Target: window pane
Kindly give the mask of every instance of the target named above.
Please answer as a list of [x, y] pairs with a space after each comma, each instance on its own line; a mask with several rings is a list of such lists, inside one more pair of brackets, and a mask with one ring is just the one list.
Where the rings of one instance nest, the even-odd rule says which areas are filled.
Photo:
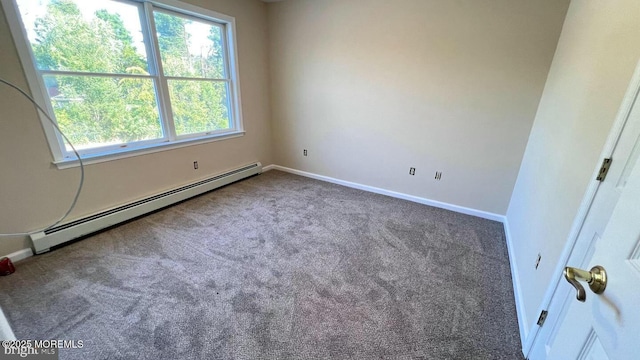
[[[48, 76], [43, 77], [50, 97], [58, 125], [78, 150], [151, 139], [161, 138], [163, 134], [157, 107], [153, 80], [145, 78], [119, 78], [87, 76]], [[71, 150], [67, 144], [67, 151]]]
[[18, 0], [19, 9], [35, 58], [37, 67], [42, 70], [57, 70], [87, 72], [148, 74], [146, 51], [141, 30], [138, 6], [118, 2], [101, 0]]
[[154, 17], [164, 74], [168, 76], [183, 77], [197, 77], [219, 79], [225, 78], [222, 32], [222, 26], [208, 22], [161, 12], [155, 10]]
[[226, 82], [182, 80], [168, 80], [175, 127], [177, 135], [183, 135], [207, 132], [231, 128], [231, 123], [229, 114], [228, 95], [228, 88]]

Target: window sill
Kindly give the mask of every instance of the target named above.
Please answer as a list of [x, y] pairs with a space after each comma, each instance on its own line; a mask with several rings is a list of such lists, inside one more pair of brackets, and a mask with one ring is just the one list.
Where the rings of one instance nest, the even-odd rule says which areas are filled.
[[[115, 152], [104, 153], [85, 155], [81, 158], [84, 165], [94, 164], [116, 160], [175, 149], [185, 147], [244, 136], [245, 131], [236, 131], [219, 135], [215, 135], [207, 137], [202, 137], [195, 139], [188, 139], [170, 142], [156, 143], [133, 149], [125, 149]], [[80, 165], [78, 159], [64, 159], [52, 162], [60, 169], [64, 169], [76, 167]]]

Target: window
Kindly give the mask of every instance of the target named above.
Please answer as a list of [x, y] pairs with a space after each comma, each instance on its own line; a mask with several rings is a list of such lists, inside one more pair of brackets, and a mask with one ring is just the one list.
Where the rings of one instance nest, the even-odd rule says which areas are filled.
[[[14, 12], [10, 24], [34, 97], [47, 107], [57, 124], [84, 158], [110, 156], [167, 146], [177, 146], [242, 134], [242, 127], [234, 47], [234, 22], [233, 18], [172, 0], [145, 1], [119, 0], [2, 0], [3, 7]], [[42, 121], [56, 162], [64, 162], [75, 158], [71, 149], [48, 121]]]

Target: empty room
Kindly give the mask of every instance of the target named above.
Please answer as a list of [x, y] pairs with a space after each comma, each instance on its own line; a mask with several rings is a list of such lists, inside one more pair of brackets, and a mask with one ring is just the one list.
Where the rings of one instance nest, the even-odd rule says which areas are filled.
[[640, 326], [640, 127], [640, 1], [629, 0], [0, 0], [0, 358], [99, 359], [636, 359]]

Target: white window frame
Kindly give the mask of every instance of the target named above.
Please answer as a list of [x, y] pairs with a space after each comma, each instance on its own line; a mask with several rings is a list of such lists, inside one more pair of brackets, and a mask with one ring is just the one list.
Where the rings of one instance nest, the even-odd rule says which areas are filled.
[[[146, 46], [150, 76], [140, 76], [124, 74], [103, 74], [110, 77], [130, 77], [151, 78], [155, 83], [157, 102], [160, 117], [164, 130], [164, 137], [157, 139], [147, 140], [83, 150], [79, 152], [85, 164], [96, 163], [215, 141], [243, 136], [245, 132], [243, 127], [238, 65], [235, 18], [230, 16], [175, 0], [115, 0], [130, 3], [136, 3], [145, 8], [141, 14], [141, 24]], [[153, 9], [175, 13], [182, 16], [195, 18], [219, 24], [223, 30], [223, 46], [227, 78], [218, 80], [227, 82], [229, 94], [228, 98], [231, 129], [178, 136], [176, 134], [171, 111], [167, 79], [181, 78], [163, 75], [153, 15]], [[0, 0], [6, 15], [18, 54], [33, 98], [39, 104], [46, 110], [51, 118], [56, 119], [43, 79], [47, 71], [38, 70], [29, 40], [19, 12], [16, 0]], [[38, 112], [54, 163], [61, 169], [76, 166], [80, 164], [73, 153], [66, 150], [63, 139], [46, 117]], [[66, 72], [70, 75], [96, 75], [78, 72]], [[192, 79], [209, 81], [211, 79]]]

